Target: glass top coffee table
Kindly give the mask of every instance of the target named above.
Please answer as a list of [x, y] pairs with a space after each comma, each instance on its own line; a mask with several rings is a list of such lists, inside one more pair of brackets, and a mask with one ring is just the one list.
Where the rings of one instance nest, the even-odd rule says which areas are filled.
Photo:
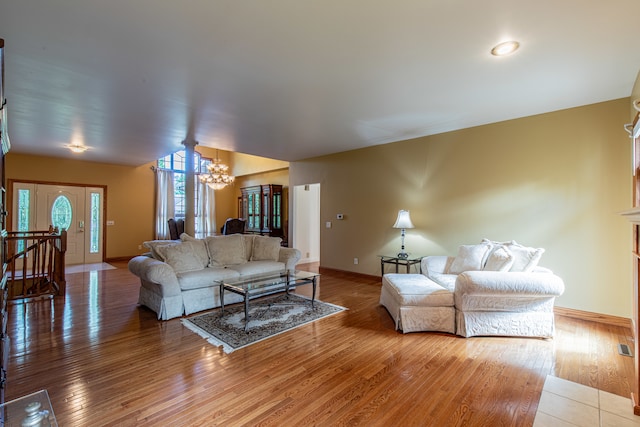
[[244, 301], [245, 323], [245, 332], [248, 331], [249, 315], [249, 301], [258, 297], [278, 292], [285, 292], [288, 294], [290, 289], [307, 284], [312, 284], [312, 291], [311, 306], [313, 309], [316, 292], [318, 274], [309, 272], [294, 270], [266, 273], [241, 277], [233, 279], [221, 280], [217, 281], [220, 287], [221, 317], [224, 313], [224, 294], [226, 290], [243, 296]]

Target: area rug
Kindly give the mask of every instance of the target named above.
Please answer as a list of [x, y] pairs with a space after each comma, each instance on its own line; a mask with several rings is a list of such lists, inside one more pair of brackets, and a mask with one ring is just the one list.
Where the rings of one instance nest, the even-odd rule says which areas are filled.
[[244, 307], [242, 303], [224, 307], [224, 314], [221, 318], [219, 308], [204, 314], [182, 319], [182, 323], [189, 329], [200, 335], [213, 345], [222, 347], [227, 354], [239, 349], [287, 331], [342, 311], [347, 308], [316, 300], [312, 309], [310, 299], [297, 295], [279, 294], [275, 296], [250, 301], [249, 309], [249, 329], [245, 333]]

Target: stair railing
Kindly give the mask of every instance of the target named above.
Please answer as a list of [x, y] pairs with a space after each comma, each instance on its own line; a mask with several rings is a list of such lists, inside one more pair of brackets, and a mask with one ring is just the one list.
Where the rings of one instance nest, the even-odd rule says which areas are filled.
[[5, 254], [7, 258], [8, 288], [9, 300], [40, 298], [64, 295], [66, 290], [65, 269], [65, 256], [67, 240], [67, 233], [65, 229], [61, 233], [52, 227], [45, 231], [7, 231]]

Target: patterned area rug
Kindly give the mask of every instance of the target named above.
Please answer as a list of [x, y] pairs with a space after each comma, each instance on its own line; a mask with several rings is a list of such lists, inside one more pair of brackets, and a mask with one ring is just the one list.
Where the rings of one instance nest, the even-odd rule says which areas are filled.
[[242, 303], [229, 306], [225, 306], [224, 314], [221, 318], [219, 308], [205, 314], [194, 316], [186, 319], [182, 319], [182, 323], [188, 328], [206, 339], [210, 343], [216, 346], [222, 346], [225, 353], [230, 353], [236, 350], [319, 319], [342, 311], [346, 308], [316, 300], [312, 309], [310, 299], [301, 296], [290, 294], [287, 299], [286, 294], [279, 294], [275, 296], [250, 301], [249, 308], [249, 329], [245, 333], [244, 308]]

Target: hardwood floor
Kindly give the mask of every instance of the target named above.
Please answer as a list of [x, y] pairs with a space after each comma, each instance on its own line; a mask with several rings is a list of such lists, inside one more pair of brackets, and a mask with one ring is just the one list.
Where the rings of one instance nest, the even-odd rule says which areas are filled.
[[616, 345], [623, 342], [633, 348], [630, 329], [557, 316], [557, 337], [553, 340], [514, 338], [462, 338], [442, 333], [401, 333], [394, 331], [392, 319], [378, 303], [381, 281], [343, 273], [322, 271], [318, 298], [350, 309], [227, 355], [181, 325], [180, 319], [160, 322], [151, 311], [137, 306], [138, 280], [126, 270], [126, 263], [115, 263], [119, 269], [68, 274], [66, 298], [12, 305], [9, 314], [11, 343], [6, 400], [10, 400], [46, 388], [60, 426], [116, 425], [211, 426], [262, 425], [343, 425], [532, 426], [545, 378], [548, 374], [628, 397], [633, 376], [633, 358], [618, 355]]

